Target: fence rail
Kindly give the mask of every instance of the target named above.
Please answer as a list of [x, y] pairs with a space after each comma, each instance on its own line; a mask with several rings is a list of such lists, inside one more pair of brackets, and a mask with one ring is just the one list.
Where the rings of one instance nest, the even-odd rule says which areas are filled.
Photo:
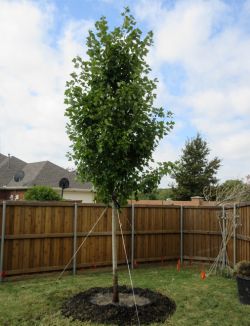
[[[0, 203], [0, 282], [6, 276], [22, 274], [63, 270], [66, 265], [101, 214], [105, 207], [101, 205], [72, 203], [68, 202], [39, 202], [5, 201]], [[221, 246], [222, 236], [218, 220], [223, 212], [221, 207], [148, 206], [132, 205], [123, 208], [120, 215], [125, 241], [126, 249], [132, 265], [142, 262], [175, 260], [180, 259], [212, 262], [217, 256]], [[99, 266], [108, 266], [112, 264], [111, 249], [112, 236], [111, 231], [111, 208], [108, 208], [100, 221], [96, 226], [68, 268], [75, 273], [77, 269]], [[232, 265], [241, 260], [250, 260], [250, 202], [236, 207], [230, 206], [224, 208], [226, 212], [239, 216], [240, 224], [237, 229], [227, 248], [228, 257]], [[125, 255], [123, 251], [121, 235], [118, 231], [118, 264], [125, 264]]]

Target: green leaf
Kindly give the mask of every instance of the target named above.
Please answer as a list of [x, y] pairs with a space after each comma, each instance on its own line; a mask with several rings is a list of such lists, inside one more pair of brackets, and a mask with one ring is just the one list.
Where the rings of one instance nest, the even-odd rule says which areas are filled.
[[107, 20], [103, 17], [95, 23], [96, 31], [90, 31], [86, 41], [88, 60], [78, 57], [74, 59], [75, 69], [66, 85], [65, 100], [67, 107], [65, 114], [68, 119], [67, 132], [72, 144], [70, 156], [76, 164], [79, 178], [83, 181], [88, 181], [92, 182], [100, 200], [109, 203], [114, 192], [120, 202], [125, 202], [132, 192], [141, 191], [142, 187], [149, 189], [159, 183], [164, 169], [160, 167], [146, 175], [152, 160], [152, 155], [160, 139], [172, 129], [173, 125], [172, 117], [161, 108], [153, 107], [157, 80], [149, 77], [150, 68], [146, 62], [146, 56], [152, 43], [152, 32], [149, 32], [143, 39], [141, 30], [136, 27], [136, 22], [127, 7], [122, 14], [123, 24], [109, 31]]

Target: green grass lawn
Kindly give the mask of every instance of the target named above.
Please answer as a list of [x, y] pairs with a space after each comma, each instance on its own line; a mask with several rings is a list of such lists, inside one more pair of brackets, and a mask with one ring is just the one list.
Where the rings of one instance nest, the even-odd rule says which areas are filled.
[[[158, 291], [174, 299], [177, 305], [177, 309], [172, 318], [165, 323], [165, 325], [215, 325], [250, 326], [250, 306], [242, 305], [238, 302], [236, 283], [234, 279], [229, 279], [217, 276], [212, 276], [203, 280], [200, 279], [199, 267], [187, 267], [178, 272], [175, 267], [159, 266], [147, 268], [141, 267], [133, 271], [132, 275], [135, 287], [140, 287], [147, 288]], [[92, 287], [96, 287], [111, 286], [112, 282], [111, 272], [91, 271], [89, 270], [77, 276], [65, 276], [57, 282], [56, 277], [48, 277], [29, 279], [22, 281], [10, 281], [0, 284], [0, 325], [73, 325], [93, 325], [95, 324], [76, 322], [62, 317], [60, 313], [60, 307], [63, 301], [74, 294]], [[119, 273], [119, 283], [129, 285], [129, 280], [127, 271], [123, 268]]]

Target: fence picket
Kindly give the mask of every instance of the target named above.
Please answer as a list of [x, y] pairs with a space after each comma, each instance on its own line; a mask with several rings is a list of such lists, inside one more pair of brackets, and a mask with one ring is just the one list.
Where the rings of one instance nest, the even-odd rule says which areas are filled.
[[[1, 236], [0, 281], [2, 281], [3, 271], [9, 276], [19, 274], [62, 270], [74, 251], [100, 215], [103, 205], [62, 202], [35, 202], [10, 201], [0, 203], [0, 232]], [[221, 235], [218, 222], [220, 207], [203, 207], [157, 206], [136, 205], [124, 207], [120, 216], [127, 248], [131, 253], [131, 266], [136, 258], [137, 263], [172, 260], [176, 261], [180, 258], [182, 262], [188, 259], [192, 260], [212, 262], [217, 255], [221, 244]], [[71, 267], [76, 274], [77, 268], [100, 266], [111, 266], [111, 211], [109, 208], [102, 221], [95, 229], [79, 252], [76, 259]], [[250, 260], [250, 203], [237, 205], [237, 214], [240, 218], [242, 225], [238, 227], [228, 248], [231, 265], [235, 264], [237, 254], [237, 260]], [[118, 231], [118, 264], [125, 264], [125, 257], [122, 251], [121, 235]], [[233, 206], [224, 208], [229, 209], [236, 215], [236, 210]]]

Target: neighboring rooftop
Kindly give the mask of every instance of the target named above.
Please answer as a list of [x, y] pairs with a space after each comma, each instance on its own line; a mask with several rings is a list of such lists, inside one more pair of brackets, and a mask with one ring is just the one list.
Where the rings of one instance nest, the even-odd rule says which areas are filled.
[[[82, 183], [76, 180], [76, 172], [71, 172], [49, 161], [38, 162], [32, 163], [27, 163], [18, 159], [13, 156], [7, 157], [0, 153], [0, 187], [9, 188], [27, 188], [31, 187], [35, 185], [44, 185], [56, 188], [59, 187], [59, 181], [63, 178], [67, 178], [69, 181], [69, 188], [92, 190], [92, 184], [87, 182], [86, 183]], [[23, 177], [20, 181], [15, 181], [14, 177], [16, 173], [21, 173]]]
[[4, 155], [0, 153], [0, 166], [2, 162], [6, 159], [7, 159], [7, 156]]
[[5, 156], [0, 153], [0, 187], [7, 186], [7, 185], [14, 176], [16, 172], [22, 170], [27, 163], [13, 156], [8, 156], [10, 157]]

